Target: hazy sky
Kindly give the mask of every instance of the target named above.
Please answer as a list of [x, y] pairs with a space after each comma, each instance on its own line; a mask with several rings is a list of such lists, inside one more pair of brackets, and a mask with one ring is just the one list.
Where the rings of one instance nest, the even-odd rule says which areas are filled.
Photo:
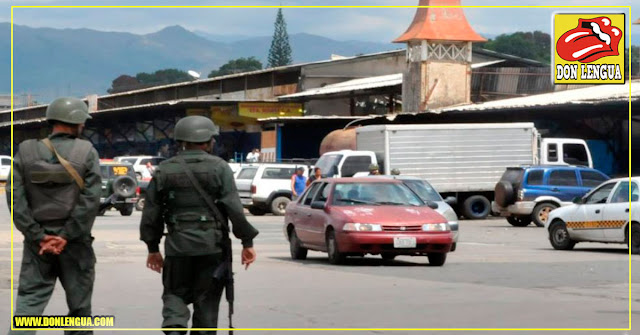
[[[276, 9], [99, 9], [93, 8], [71, 9], [36, 8], [32, 9], [14, 8], [14, 23], [37, 27], [74, 28], [88, 28], [100, 30], [147, 33], [156, 31], [166, 26], [179, 24], [191, 30], [199, 30], [214, 34], [227, 35], [272, 35]], [[291, 8], [284, 11], [290, 33], [302, 32], [321, 35], [340, 40], [354, 39], [381, 42], [388, 42], [401, 34], [412, 20], [415, 8], [322, 9]], [[585, 8], [500, 9], [488, 8], [466, 8], [465, 12], [473, 27], [480, 33], [493, 35], [518, 31], [542, 30], [549, 33], [551, 25], [551, 13], [558, 10], [567, 11], [585, 11]], [[148, 5], [152, 2], [156, 5], [363, 5], [393, 5], [416, 6], [419, 0], [308, 0], [304, 1], [284, 0], [245, 0], [227, 1], [205, 0], [172, 0], [95, 0], [89, 1], [67, 0], [20, 0], [20, 5], [135, 5]], [[584, 5], [600, 6], [605, 2], [609, 5], [635, 5], [630, 16], [632, 22], [640, 17], [640, 1], [634, 0], [558, 0], [554, 1], [536, 0], [513, 1], [499, 0], [462, 0], [463, 5]], [[5, 7], [0, 13], [0, 21], [10, 21], [10, 7], [19, 1], [0, 0], [0, 6]], [[605, 11], [630, 13], [627, 8], [605, 9]], [[632, 26], [631, 34], [640, 35], [640, 26]], [[588, 11], [604, 11], [595, 8]]]

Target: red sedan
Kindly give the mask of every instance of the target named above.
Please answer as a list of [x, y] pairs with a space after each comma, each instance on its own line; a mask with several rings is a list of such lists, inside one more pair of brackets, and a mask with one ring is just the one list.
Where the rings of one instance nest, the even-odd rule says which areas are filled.
[[297, 201], [289, 204], [286, 209], [285, 224], [285, 234], [290, 244], [291, 258], [296, 259], [305, 259], [309, 250], [327, 252], [331, 264], [340, 264], [347, 256], [380, 255], [388, 261], [399, 255], [427, 256], [431, 265], [440, 266], [444, 264], [453, 243], [453, 236], [446, 219], [426, 204], [414, 193], [400, 181], [368, 178], [342, 178], [340, 179], [324, 179], [314, 182]]

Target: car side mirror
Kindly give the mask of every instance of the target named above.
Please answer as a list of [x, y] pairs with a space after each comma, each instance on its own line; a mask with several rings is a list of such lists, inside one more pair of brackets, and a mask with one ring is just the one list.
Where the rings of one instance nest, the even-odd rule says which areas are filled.
[[583, 198], [581, 197], [577, 197], [573, 199], [573, 203], [576, 204], [583, 204], [584, 202]]
[[457, 199], [455, 197], [451, 196], [450, 196], [446, 198], [445, 197], [444, 202], [451, 206], [453, 206], [457, 204]]
[[317, 201], [315, 201], [311, 203], [311, 208], [313, 209], [324, 210], [326, 206], [325, 203], [326, 202]]
[[426, 204], [428, 207], [435, 210], [436, 209], [438, 209], [438, 204], [432, 201], [427, 201]]

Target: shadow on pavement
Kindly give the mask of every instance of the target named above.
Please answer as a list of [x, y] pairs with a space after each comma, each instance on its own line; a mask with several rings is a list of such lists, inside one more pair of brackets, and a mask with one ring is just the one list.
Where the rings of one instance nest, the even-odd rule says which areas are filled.
[[[392, 267], [400, 267], [431, 266], [427, 263], [417, 263], [400, 260], [395, 260], [389, 261], [372, 257], [349, 257], [340, 265], [335, 265], [336, 267], [345, 266], [379, 267], [381, 266]], [[326, 257], [310, 257], [305, 260], [293, 260], [288, 257], [279, 257], [273, 256], [268, 258], [276, 260], [307, 265], [326, 265], [331, 266], [331, 265]], [[423, 260], [427, 260], [425, 255]], [[419, 257], [415, 259], [421, 258]]]

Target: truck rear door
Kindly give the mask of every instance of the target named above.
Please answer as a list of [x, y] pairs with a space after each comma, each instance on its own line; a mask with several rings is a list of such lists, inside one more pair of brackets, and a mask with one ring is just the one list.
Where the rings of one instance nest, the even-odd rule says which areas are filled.
[[254, 178], [258, 169], [258, 166], [248, 166], [241, 168], [235, 180], [241, 201], [243, 205], [251, 205], [252, 201], [252, 194], [251, 189]]

